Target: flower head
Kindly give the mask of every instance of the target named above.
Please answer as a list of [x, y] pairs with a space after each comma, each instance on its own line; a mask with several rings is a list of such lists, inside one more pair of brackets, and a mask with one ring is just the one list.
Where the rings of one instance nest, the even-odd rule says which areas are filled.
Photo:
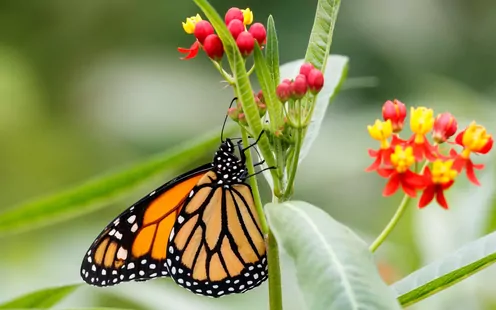
[[436, 118], [434, 123], [433, 138], [437, 143], [442, 143], [446, 142], [449, 138], [455, 134], [457, 130], [457, 121], [451, 113], [440, 113]]
[[382, 108], [383, 120], [391, 120], [393, 127], [393, 132], [397, 133], [401, 131], [403, 127], [404, 121], [406, 117], [406, 108], [404, 104], [395, 98], [393, 101], [389, 100], [385, 102]]
[[245, 25], [250, 25], [253, 21], [253, 13], [249, 8], [245, 8], [247, 9], [241, 10], [243, 15], [243, 21]]
[[476, 176], [474, 169], [483, 169], [485, 165], [479, 164], [474, 164], [470, 157], [470, 153], [485, 154], [489, 152], [493, 145], [493, 139], [491, 135], [487, 133], [486, 128], [473, 122], [468, 127], [458, 134], [455, 140], [457, 144], [463, 147], [463, 149], [459, 155], [453, 149], [451, 154], [455, 159], [453, 168], [459, 172], [465, 168], [467, 177], [474, 185], [481, 185]]
[[224, 50], [222, 42], [220, 38], [215, 34], [209, 34], [204, 41], [203, 48], [208, 56], [210, 58], [214, 60], [218, 61], [223, 58], [222, 57], [224, 53]]
[[229, 25], [230, 22], [235, 19], [239, 20], [243, 22], [244, 20], [244, 16], [242, 10], [236, 7], [232, 7], [226, 12], [225, 17], [225, 24], [228, 25]]
[[245, 31], [245, 27], [242, 21], [237, 19], [233, 19], [228, 25], [228, 29], [232, 35], [235, 41], [241, 32]]
[[301, 74], [299, 74], [294, 80], [291, 84], [292, 90], [292, 96], [296, 99], [300, 99], [304, 97], [308, 89], [308, 86], [307, 81], [305, 76]]
[[468, 157], [471, 152], [475, 153], [484, 154], [488, 153], [491, 149], [493, 144], [493, 140], [492, 135], [488, 134], [485, 127], [472, 122], [465, 130], [458, 134], [456, 141], [459, 145], [463, 146], [466, 151], [462, 156]]
[[310, 91], [314, 94], [316, 94], [322, 90], [324, 83], [324, 78], [323, 73], [319, 70], [315, 68], [314, 68], [308, 73], [307, 77], [309, 88]]
[[390, 157], [390, 162], [393, 168], [380, 168], [376, 170], [381, 176], [389, 179], [384, 189], [383, 194], [384, 196], [388, 196], [392, 195], [401, 187], [405, 193], [411, 197], [415, 197], [417, 190], [421, 189], [425, 186], [423, 177], [415, 173], [409, 169], [412, 164], [415, 163], [415, 158], [413, 154], [413, 150], [411, 146], [405, 148], [399, 145], [397, 145]]
[[198, 13], [196, 16], [192, 16], [187, 18], [185, 22], [182, 22], [182, 24], [184, 31], [188, 34], [193, 34], [197, 23], [203, 19], [201, 17]]
[[205, 38], [212, 34], [214, 34], [214, 29], [210, 22], [203, 20], [201, 20], [196, 23], [194, 30], [194, 35], [201, 44], [205, 44], [204, 43]]
[[373, 171], [379, 168], [383, 164], [387, 166], [391, 166], [391, 155], [393, 151], [392, 147], [388, 140], [392, 135], [392, 128], [391, 121], [387, 121], [383, 122], [377, 119], [373, 125], [367, 127], [369, 133], [372, 138], [380, 142], [380, 150], [375, 150], [369, 149], [369, 156], [376, 159], [369, 167], [365, 168], [367, 172]]
[[410, 138], [408, 142], [413, 147], [413, 151], [417, 161], [421, 161], [425, 158], [431, 161], [435, 160], [437, 157], [437, 149], [432, 146], [426, 138], [426, 134], [432, 130], [434, 123], [433, 110], [423, 107], [415, 108], [411, 107], [410, 126], [413, 133], [412, 137]]
[[458, 174], [458, 173], [453, 167], [454, 161], [452, 160], [443, 161], [439, 159], [433, 162], [432, 171], [427, 166], [423, 174], [426, 185], [418, 204], [418, 208], [423, 208], [429, 204], [435, 197], [439, 205], [445, 209], [448, 209], [448, 205], [443, 192], [448, 189], [453, 185], [454, 181]]
[[248, 31], [250, 32], [257, 41], [259, 45], [262, 45], [266, 43], [266, 30], [263, 24], [259, 23], [255, 23], [251, 25]]
[[250, 32], [246, 31], [243, 31], [243, 32], [239, 34], [236, 40], [236, 43], [242, 55], [246, 57], [249, 56], [252, 52], [254, 48], [254, 42], [255, 40]]

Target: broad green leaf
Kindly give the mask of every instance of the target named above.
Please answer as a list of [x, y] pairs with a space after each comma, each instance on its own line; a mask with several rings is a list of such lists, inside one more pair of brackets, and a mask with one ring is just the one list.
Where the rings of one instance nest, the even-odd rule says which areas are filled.
[[272, 80], [274, 84], [274, 90], [280, 82], [279, 65], [279, 51], [277, 34], [274, 20], [272, 15], [269, 15], [267, 23], [267, 42], [265, 47], [268, 70], [272, 76]]
[[279, 204], [269, 203], [266, 207], [266, 212], [270, 226], [279, 244], [294, 261], [299, 286], [302, 292], [308, 309], [317, 310], [323, 309], [330, 310], [337, 309], [341, 310], [354, 309], [400, 309], [392, 291], [382, 280], [375, 265], [372, 255], [369, 251], [365, 242], [347, 227], [336, 221], [323, 211], [309, 203], [298, 201], [290, 201]]
[[489, 266], [496, 261], [496, 231], [464, 246], [457, 251], [442, 259], [436, 261], [418, 270], [392, 285], [392, 288], [397, 292], [398, 299], [403, 306], [409, 306], [440, 291], [445, 289]]
[[24, 295], [2, 304], [0, 304], [0, 309], [9, 309], [32, 308], [49, 308], [55, 305], [71, 293], [81, 285], [75, 283], [74, 285], [70, 285], [48, 288], [29, 293]]
[[317, 6], [316, 14], [309, 41], [305, 57], [305, 62], [310, 62], [317, 68], [323, 71], [326, 66], [327, 59], [329, 54], [332, 41], [332, 37], [337, 16], [340, 4], [340, 0], [319, 0]]
[[[183, 167], [204, 156], [204, 149], [215, 148], [220, 142], [219, 131], [215, 129], [215, 133], [210, 133], [197, 140], [185, 143], [172, 150], [154, 157], [146, 161], [130, 167], [121, 171], [96, 178], [72, 189], [12, 208], [0, 215], [0, 234], [24, 231], [66, 220], [99, 209], [120, 197], [127, 194], [129, 190], [154, 177], [165, 172], [170, 169]], [[238, 126], [233, 125], [226, 129], [227, 136], [234, 133]]]
[[[259, 115], [258, 108], [255, 102], [253, 91], [245, 66], [245, 61], [240, 52], [233, 37], [221, 17], [207, 0], [193, 0], [203, 12], [213, 26], [217, 33], [223, 43], [224, 49], [230, 65], [232, 73], [235, 77], [235, 85], [238, 99], [242, 102], [247, 122], [252, 131], [251, 135], [258, 136], [262, 130], [262, 123]], [[260, 150], [268, 166], [276, 166], [275, 159], [273, 154], [270, 149], [269, 141], [266, 135], [262, 135], [257, 146]], [[271, 169], [271, 173], [273, 177], [277, 177], [275, 169]], [[268, 107], [269, 117], [271, 113], [271, 107]]]

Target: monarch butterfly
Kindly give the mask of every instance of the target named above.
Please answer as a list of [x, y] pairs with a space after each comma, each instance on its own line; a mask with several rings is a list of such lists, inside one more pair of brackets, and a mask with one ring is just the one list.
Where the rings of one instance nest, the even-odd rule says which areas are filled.
[[219, 297], [234, 293], [243, 293], [258, 286], [267, 279], [267, 266], [266, 249], [258, 215], [255, 208], [251, 187], [243, 182], [249, 177], [247, 173], [245, 151], [256, 144], [262, 135], [263, 130], [256, 142], [245, 148], [238, 142], [239, 157], [235, 155], [235, 144], [229, 139], [224, 140], [214, 155], [213, 161], [190, 171], [164, 184], [137, 202], [112, 221], [100, 234], [92, 244], [83, 259], [80, 272], [84, 281], [95, 286], [108, 286], [131, 280], [143, 281], [158, 277], [170, 276], [179, 285], [197, 294], [213, 297]]

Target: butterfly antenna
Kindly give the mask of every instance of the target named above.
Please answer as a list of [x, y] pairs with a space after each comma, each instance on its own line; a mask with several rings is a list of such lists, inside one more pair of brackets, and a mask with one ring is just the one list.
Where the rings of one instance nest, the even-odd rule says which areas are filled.
[[222, 126], [221, 133], [221, 143], [225, 142], [224, 141], [223, 136], [224, 131], [228, 116], [229, 116], [229, 110], [232, 106], [233, 104], [237, 99], [237, 97], [235, 97], [230, 103], [229, 107], [228, 108], [228, 112], [227, 110], [226, 115]]

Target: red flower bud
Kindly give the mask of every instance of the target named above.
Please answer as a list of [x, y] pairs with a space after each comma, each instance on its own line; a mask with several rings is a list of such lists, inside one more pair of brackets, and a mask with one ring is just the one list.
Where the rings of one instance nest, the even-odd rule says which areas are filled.
[[321, 71], [317, 69], [313, 68], [315, 69], [311, 69], [307, 76], [309, 90], [316, 95], [322, 88], [324, 84], [324, 77]]
[[254, 48], [254, 44], [255, 40], [252, 35], [252, 34], [246, 31], [243, 31], [243, 32], [239, 34], [236, 40], [236, 43], [242, 55], [246, 57], [247, 56], [251, 54]]
[[305, 75], [308, 79], [308, 76], [311, 70], [315, 68], [314, 67], [311, 63], [304, 63], [300, 68], [300, 69], [299, 73]]
[[244, 113], [239, 113], [238, 118], [238, 122], [243, 125], [247, 125], [247, 122], [246, 117]]
[[249, 31], [257, 41], [260, 46], [266, 42], [266, 30], [263, 24], [259, 23], [255, 23], [250, 26]]
[[442, 113], [437, 116], [434, 123], [433, 130], [433, 139], [438, 143], [443, 143], [456, 133], [457, 129], [457, 122], [454, 116], [447, 112], [446, 113]]
[[225, 21], [226, 25], [229, 25], [232, 20], [236, 19], [241, 21], [242, 22], [244, 21], [244, 17], [242, 12], [239, 8], [233, 7], [228, 10], [225, 15]]
[[263, 90], [261, 90], [257, 93], [256, 97], [261, 101], [259, 102], [265, 103], [265, 99], [263, 94]]
[[237, 122], [238, 120], [239, 112], [238, 108], [234, 107], [230, 108], [229, 108], [227, 113], [231, 119], [232, 119]]
[[290, 99], [291, 95], [291, 83], [288, 79], [286, 83], [284, 79], [277, 87], [276, 90], [276, 94], [279, 100], [283, 103], [287, 102]]
[[306, 77], [302, 74], [299, 74], [294, 80], [292, 84], [291, 85], [292, 91], [292, 95], [295, 99], [299, 99], [303, 97], [306, 93], [308, 89], [308, 85]]
[[214, 60], [219, 60], [222, 58], [224, 51], [222, 42], [220, 38], [215, 34], [210, 34], [205, 40], [203, 46], [203, 48], [208, 56], [209, 57]]
[[198, 40], [201, 44], [203, 44], [207, 36], [214, 34], [214, 29], [212, 25], [207, 21], [206, 20], [202, 20], [198, 22], [197, 22], [195, 27], [194, 34], [194, 35]]
[[237, 19], [233, 19], [228, 25], [228, 29], [234, 38], [236, 40], [240, 33], [242, 33], [244, 30], [245, 32], [245, 27], [243, 23], [244, 22]]
[[395, 99], [392, 101], [389, 100], [384, 103], [382, 110], [383, 118], [385, 121], [390, 120], [392, 124], [393, 132], [396, 133], [400, 132], [402, 130], [407, 111], [405, 105], [397, 99]]

